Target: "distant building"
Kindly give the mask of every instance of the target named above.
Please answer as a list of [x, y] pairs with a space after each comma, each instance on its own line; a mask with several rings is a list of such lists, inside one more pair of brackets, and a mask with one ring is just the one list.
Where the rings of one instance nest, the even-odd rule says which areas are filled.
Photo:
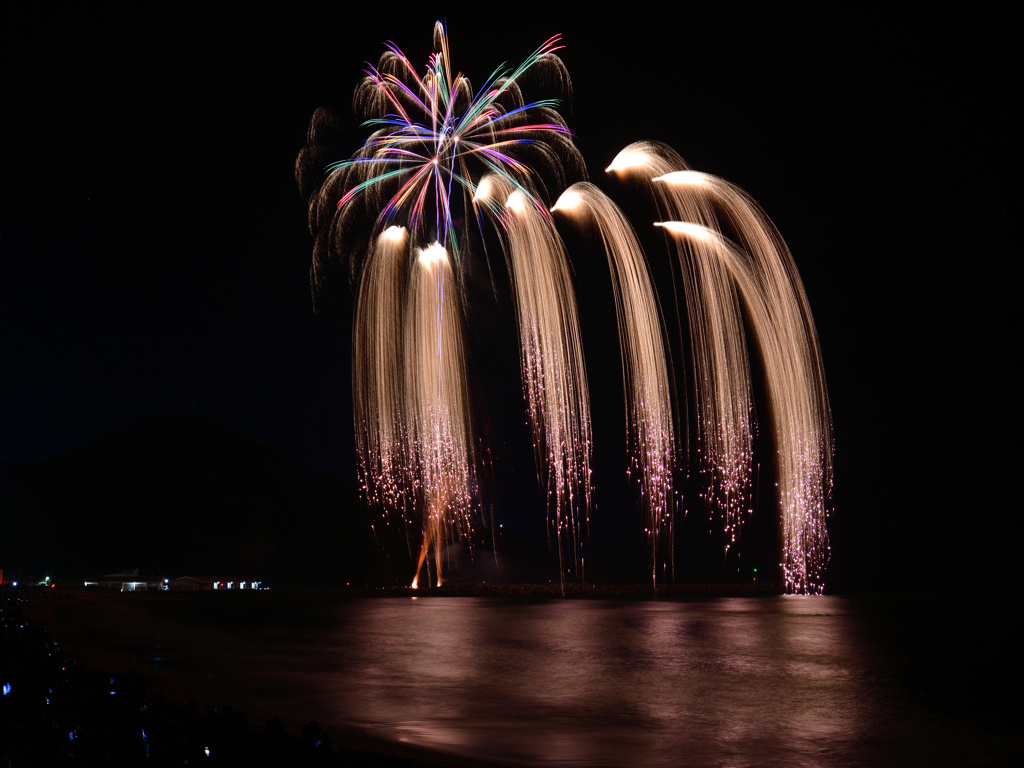
[[216, 588], [217, 581], [211, 577], [199, 577], [183, 576], [170, 581], [168, 586], [171, 591], [209, 591]]
[[118, 590], [123, 592], [128, 591], [139, 591], [160, 590], [165, 588], [166, 580], [152, 577], [140, 577], [138, 568], [133, 570], [100, 576], [96, 581], [85, 581], [85, 586], [99, 586]]
[[210, 577], [181, 576], [172, 580], [147, 577], [140, 577], [138, 569], [100, 576], [97, 580], [85, 581], [85, 586], [99, 586], [124, 592], [133, 591], [179, 591], [244, 590], [256, 590], [265, 589], [260, 581], [220, 580]]

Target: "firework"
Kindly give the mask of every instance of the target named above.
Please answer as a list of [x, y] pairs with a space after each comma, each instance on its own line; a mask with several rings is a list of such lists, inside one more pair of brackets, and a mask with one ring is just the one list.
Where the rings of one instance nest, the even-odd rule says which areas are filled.
[[658, 301], [645, 256], [630, 224], [615, 204], [594, 185], [581, 182], [573, 185], [562, 194], [552, 210], [568, 217], [581, 229], [595, 234], [605, 250], [612, 279], [625, 384], [627, 433], [630, 446], [630, 474], [635, 476], [639, 485], [650, 561], [652, 583], [657, 584], [659, 569], [672, 564], [673, 525], [672, 514], [673, 476], [676, 460], [676, 450], [667, 349], [668, 342]]
[[[466, 339], [467, 265], [477, 244], [498, 241], [516, 319], [523, 395], [561, 579], [581, 578], [592, 501], [590, 404], [578, 311], [568, 254], [554, 226], [553, 212], [599, 240], [606, 254], [614, 293], [624, 384], [629, 461], [626, 471], [638, 485], [653, 584], [673, 566], [675, 469], [692, 465], [704, 480], [707, 505], [723, 524], [726, 550], [734, 545], [753, 504], [755, 416], [750, 352], [762, 361], [767, 415], [776, 452], [782, 529], [782, 569], [788, 592], [820, 593], [828, 549], [825, 521], [831, 486], [831, 425], [820, 352], [806, 296], [788, 249], [771, 221], [748, 195], [722, 179], [690, 170], [680, 156], [664, 145], [642, 142], [623, 149], [607, 171], [637, 182], [654, 203], [675, 259], [674, 277], [688, 333], [680, 352], [689, 365], [690, 398], [672, 388], [672, 351], [649, 265], [633, 228], [612, 200], [590, 183], [569, 184], [585, 176], [584, 165], [553, 99], [527, 101], [522, 94], [540, 79], [570, 88], [554, 36], [517, 68], [499, 68], [475, 91], [466, 77], [452, 72], [445, 28], [435, 26], [435, 49], [422, 76], [393, 43], [355, 91], [354, 103], [371, 134], [350, 159], [330, 164], [324, 182], [310, 185], [308, 168], [325, 156], [326, 114], [317, 112], [296, 175], [309, 200], [309, 223], [315, 239], [311, 275], [315, 301], [334, 259], [346, 265], [357, 294], [353, 346], [354, 410], [362, 485], [368, 503], [407, 531], [416, 564], [414, 587], [432, 551], [437, 584], [441, 582], [445, 547], [455, 539], [473, 540], [480, 508], [477, 438], [471, 414]], [[688, 455], [677, 442], [677, 424], [685, 424], [687, 402], [692, 402], [696, 445]], [[484, 250], [492, 280], [501, 270]], [[470, 223], [477, 225], [481, 237], [470, 237]]]
[[469, 412], [462, 332], [462, 316], [456, 293], [445, 285], [451, 282], [452, 271], [447, 252], [439, 243], [418, 251], [408, 291], [404, 340], [406, 367], [404, 381], [412, 460], [424, 512], [421, 517], [420, 546], [413, 586], [417, 585], [420, 571], [432, 546], [437, 569], [436, 584], [440, 585], [442, 578], [442, 552], [446, 539], [458, 537], [472, 538], [472, 503], [470, 487], [473, 474], [472, 437], [467, 417]]
[[[475, 199], [501, 223], [508, 260], [519, 329], [521, 370], [538, 465], [546, 470], [546, 486], [550, 508], [549, 519], [552, 543], [557, 548], [563, 582], [572, 575], [582, 578], [583, 557], [581, 539], [589, 518], [591, 434], [589, 398], [577, 309], [567, 256], [547, 211], [496, 175], [485, 176]], [[505, 200], [503, 207], [494, 204], [500, 198]]]
[[744, 320], [749, 323], [763, 364], [770, 422], [777, 454], [779, 498], [783, 537], [783, 574], [788, 592], [815, 593], [822, 591], [822, 571], [828, 556], [826, 517], [832, 477], [831, 425], [821, 357], [809, 305], [789, 250], [768, 217], [747, 194], [723, 179], [690, 170], [676, 153], [665, 146], [644, 142], [625, 148], [608, 169], [647, 181], [661, 211], [670, 221], [661, 225], [676, 237], [690, 332], [704, 466], [712, 476], [712, 498], [723, 510], [728, 546], [734, 542], [744, 511], [750, 468], [750, 383], [745, 351]]
[[[546, 211], [551, 193], [583, 173], [583, 164], [553, 100], [525, 101], [522, 86], [539, 72], [568, 88], [568, 78], [557, 55], [558, 37], [551, 38], [516, 69], [500, 68], [475, 92], [465, 76], [453, 73], [445, 29], [435, 26], [435, 51], [423, 77], [393, 43], [355, 91], [354, 104], [373, 132], [351, 159], [330, 164], [327, 178], [310, 198], [310, 226], [316, 237], [311, 278], [316, 296], [325, 278], [327, 262], [339, 256], [347, 265], [358, 295], [354, 333], [354, 410], [364, 495], [389, 523], [401, 522], [419, 542], [415, 582], [432, 547], [440, 581], [444, 543], [455, 538], [472, 539], [477, 463], [465, 368], [464, 297], [468, 221], [494, 220], [509, 246], [507, 262], [519, 320], [523, 385], [539, 463], [549, 497], [552, 536], [560, 555], [562, 579], [582, 574], [581, 534], [589, 513], [589, 400], [568, 262]], [[486, 177], [503, 189], [501, 200], [488, 198], [480, 180]], [[310, 143], [314, 147], [325, 115], [318, 113], [311, 128]]]

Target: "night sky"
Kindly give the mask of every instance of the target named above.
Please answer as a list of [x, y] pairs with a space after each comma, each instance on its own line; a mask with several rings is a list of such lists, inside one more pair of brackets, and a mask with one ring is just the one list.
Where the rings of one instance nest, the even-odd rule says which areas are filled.
[[696, 169], [727, 178], [748, 191], [772, 217], [794, 254], [817, 322], [832, 406], [836, 446], [832, 562], [844, 572], [875, 573], [892, 585], [929, 575], [973, 586], [1012, 576], [1019, 504], [1011, 469], [1017, 466], [1019, 325], [1010, 299], [1020, 244], [1009, 232], [1018, 219], [1016, 127], [1009, 114], [1018, 91], [1005, 19], [815, 12], [801, 17], [674, 5], [668, 15], [646, 11], [631, 16], [519, 10], [500, 16], [425, 3], [368, 10], [245, 12], [134, 9], [126, 15], [84, 9], [5, 18], [0, 49], [4, 137], [0, 246], [0, 461], [34, 461], [57, 456], [153, 414], [208, 418], [279, 452], [306, 473], [335, 472], [356, 482], [349, 390], [350, 295], [344, 283], [319, 317], [313, 313], [308, 276], [312, 244], [293, 169], [314, 109], [330, 107], [360, 136], [350, 101], [365, 61], [376, 62], [387, 39], [396, 42], [415, 64], [426, 64], [434, 19], [447, 18], [453, 65], [478, 85], [502, 61], [517, 65], [551, 35], [561, 33], [575, 93], [564, 113], [596, 182], [617, 150], [637, 139], [661, 140], [675, 148]]

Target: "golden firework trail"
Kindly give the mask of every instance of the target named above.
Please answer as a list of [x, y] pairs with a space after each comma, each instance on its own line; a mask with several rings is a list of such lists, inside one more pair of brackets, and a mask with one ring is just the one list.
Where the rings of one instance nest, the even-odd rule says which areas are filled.
[[[552, 540], [558, 552], [562, 580], [583, 576], [584, 557], [580, 538], [588, 523], [590, 506], [590, 459], [592, 447], [589, 398], [576, 301], [567, 256], [547, 211], [495, 174], [484, 177], [473, 201], [501, 222], [519, 330], [521, 370], [538, 465], [545, 469]], [[504, 200], [504, 206], [497, 206], [495, 200]]]
[[783, 575], [788, 593], [821, 593], [828, 550], [826, 520], [832, 480], [831, 420], [820, 350], [808, 302], [790, 252], [769, 218], [749, 195], [723, 179], [690, 170], [672, 149], [644, 141], [625, 148], [608, 169], [647, 181], [667, 222], [660, 224], [676, 237], [690, 330], [703, 459], [714, 479], [711, 491], [724, 514], [728, 546], [734, 543], [743, 512], [742, 497], [749, 486], [751, 422], [742, 415], [751, 413], [749, 370], [744, 349], [744, 319], [749, 323], [763, 364], [770, 422], [777, 455], [782, 532]]
[[645, 255], [628, 220], [611, 200], [593, 184], [582, 182], [570, 186], [559, 198], [552, 210], [569, 218], [582, 230], [593, 233], [600, 241], [606, 254], [612, 278], [626, 397], [626, 422], [630, 453], [630, 473], [639, 483], [652, 582], [657, 585], [659, 568], [664, 572], [673, 563], [673, 478], [677, 450], [675, 440], [666, 334], [657, 297]]
[[411, 456], [424, 512], [421, 519], [421, 542], [413, 584], [417, 586], [420, 572], [430, 548], [434, 549], [437, 586], [442, 582], [442, 552], [446, 540], [458, 537], [472, 538], [472, 509], [471, 482], [473, 475], [472, 439], [467, 418], [469, 410], [462, 332], [462, 315], [457, 293], [450, 288], [452, 271], [447, 252], [439, 243], [418, 251], [408, 291], [404, 340], [406, 366], [405, 385], [405, 405], [408, 409], [408, 424], [411, 429]]

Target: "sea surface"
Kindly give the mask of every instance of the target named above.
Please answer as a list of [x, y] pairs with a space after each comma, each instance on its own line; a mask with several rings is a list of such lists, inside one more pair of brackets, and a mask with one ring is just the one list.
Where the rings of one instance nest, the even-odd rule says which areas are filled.
[[[106, 605], [103, 626], [80, 631], [77, 643], [91, 643], [186, 691], [296, 723], [316, 719], [322, 727], [359, 731], [381, 739], [499, 764], [579, 766], [979, 766], [1024, 764], [1019, 648], [998, 598], [963, 595], [922, 596], [701, 598], [685, 600], [587, 600], [420, 597], [260, 603], [258, 594], [234, 601], [150, 598]], [[79, 604], [67, 610], [80, 619], [96, 607]]]

